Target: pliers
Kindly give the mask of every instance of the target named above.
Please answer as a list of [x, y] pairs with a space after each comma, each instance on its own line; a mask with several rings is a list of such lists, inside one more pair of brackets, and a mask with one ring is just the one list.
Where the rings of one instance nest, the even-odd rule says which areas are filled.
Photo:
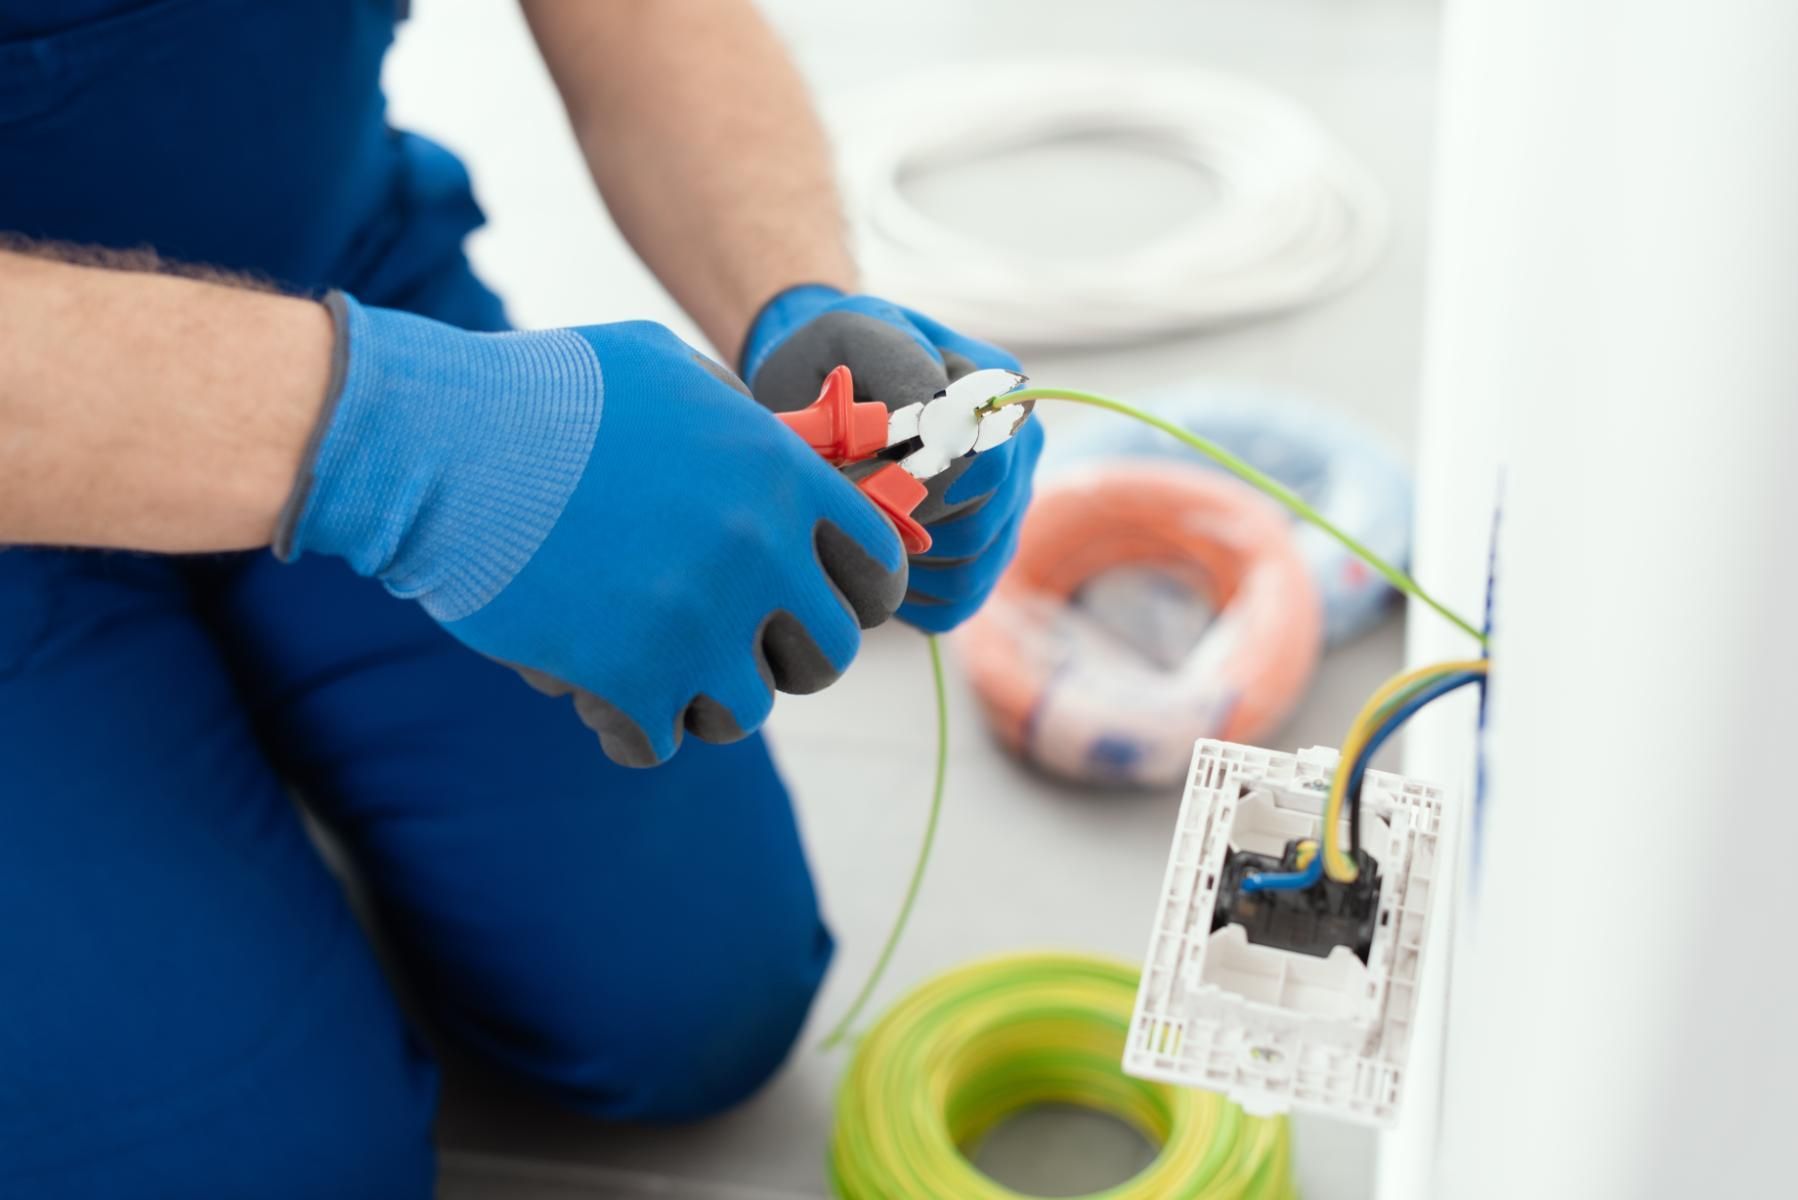
[[994, 411], [989, 401], [1023, 386], [1027, 377], [1003, 368], [979, 369], [959, 378], [929, 399], [891, 410], [879, 401], [856, 402], [850, 368], [840, 364], [827, 375], [817, 400], [805, 409], [775, 415], [829, 462], [848, 471], [858, 488], [892, 521], [908, 554], [921, 554], [932, 545], [928, 531], [910, 515], [928, 494], [925, 481], [947, 470], [955, 462], [1007, 442], [1029, 414], [1029, 403]]

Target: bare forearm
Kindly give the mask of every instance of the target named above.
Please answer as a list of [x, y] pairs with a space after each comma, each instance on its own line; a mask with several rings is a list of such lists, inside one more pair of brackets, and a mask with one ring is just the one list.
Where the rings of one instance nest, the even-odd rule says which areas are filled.
[[331, 322], [321, 306], [307, 301], [165, 275], [102, 269], [0, 251], [0, 544], [59, 544], [179, 552], [266, 546], [326, 391], [332, 344]]
[[734, 356], [760, 304], [786, 286], [807, 281], [851, 287], [855, 271], [845, 244], [826, 140], [799, 77], [780, 42], [748, 0], [523, 0], [526, 12], [601, 192], [625, 236], [725, 357]]

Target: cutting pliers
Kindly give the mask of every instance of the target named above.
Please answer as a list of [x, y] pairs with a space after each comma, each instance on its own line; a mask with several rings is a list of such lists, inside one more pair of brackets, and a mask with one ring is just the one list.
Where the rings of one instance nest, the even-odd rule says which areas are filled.
[[848, 366], [836, 366], [826, 378], [817, 400], [804, 409], [776, 416], [832, 464], [846, 469], [860, 490], [893, 522], [908, 554], [920, 554], [931, 547], [930, 533], [911, 514], [928, 494], [925, 481], [947, 470], [954, 462], [1005, 443], [1029, 414], [1029, 404], [993, 410], [989, 401], [1025, 385], [1025, 376], [1002, 368], [981, 369], [960, 377], [931, 398], [890, 410], [879, 401], [855, 402], [853, 378]]

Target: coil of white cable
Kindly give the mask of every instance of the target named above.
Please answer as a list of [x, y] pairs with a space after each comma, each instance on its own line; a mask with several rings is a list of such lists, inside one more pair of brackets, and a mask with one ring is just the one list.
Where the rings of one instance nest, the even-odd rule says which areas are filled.
[[[1187, 331], [1312, 303], [1349, 285], [1368, 269], [1383, 242], [1386, 219], [1384, 196], [1367, 171], [1297, 103], [1263, 86], [1203, 70], [1072, 61], [961, 65], [903, 79], [846, 107], [835, 130], [847, 207], [870, 288], [965, 330], [1010, 345], [1097, 345]], [[911, 204], [900, 183], [914, 174], [1069, 137], [1110, 139], [1184, 160], [1212, 181], [1216, 196], [1173, 229], [1123, 253], [1063, 258], [1002, 247], [937, 222]]]

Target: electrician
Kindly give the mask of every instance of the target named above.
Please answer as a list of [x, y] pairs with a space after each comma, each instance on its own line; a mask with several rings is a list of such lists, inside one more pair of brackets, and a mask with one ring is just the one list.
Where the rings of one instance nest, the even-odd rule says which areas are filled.
[[0, 960], [0, 1196], [422, 1197], [432, 1192], [436, 1071], [286, 791], [291, 784], [346, 849], [428, 1028], [595, 1116], [690, 1119], [740, 1101], [772, 1073], [796, 1038], [831, 953], [786, 792], [758, 731], [779, 691], [826, 687], [888, 614], [928, 631], [951, 628], [979, 606], [1013, 549], [1041, 439], [1035, 424], [938, 486], [922, 509], [936, 545], [912, 562], [876, 509], [767, 411], [807, 405], [831, 365], [848, 363], [864, 395], [897, 407], [1009, 355], [854, 289], [822, 135], [789, 60], [747, 0], [525, 0], [525, 11], [604, 200], [631, 243], [737, 373], [648, 322], [516, 333], [462, 252], [481, 217], [462, 166], [443, 148], [387, 125], [378, 75], [398, 17], [395, 0], [0, 0], [0, 497]]

